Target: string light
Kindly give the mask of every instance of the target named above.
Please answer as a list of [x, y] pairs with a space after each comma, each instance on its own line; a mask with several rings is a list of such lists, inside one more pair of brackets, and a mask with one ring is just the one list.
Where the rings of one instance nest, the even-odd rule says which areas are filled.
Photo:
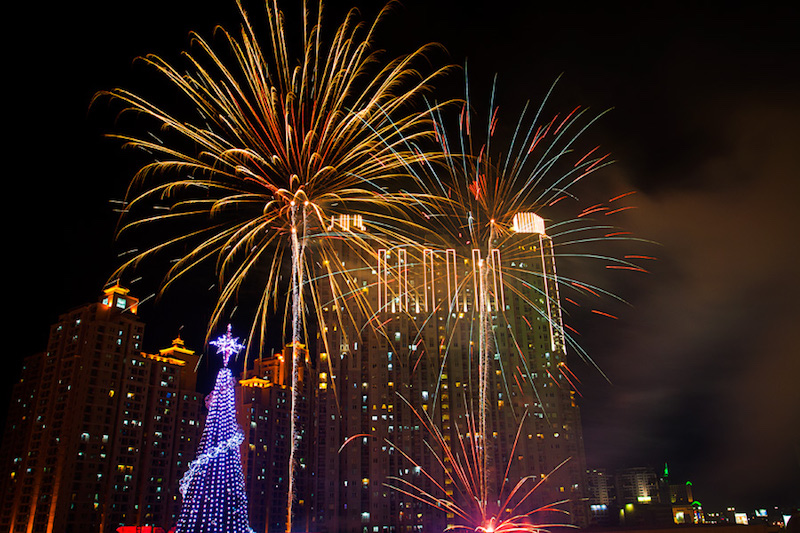
[[222, 531], [233, 533], [251, 533], [248, 516], [248, 508], [239, 448], [245, 437], [237, 423], [234, 388], [235, 380], [232, 372], [227, 366], [231, 356], [239, 352], [244, 347], [232, 336], [230, 324], [227, 333], [210, 343], [218, 348], [217, 353], [222, 355], [224, 365], [218, 373], [214, 388], [209, 397], [208, 406], [209, 410], [196, 457], [179, 484], [183, 499], [180, 516], [176, 528], [176, 533], [216, 533]]

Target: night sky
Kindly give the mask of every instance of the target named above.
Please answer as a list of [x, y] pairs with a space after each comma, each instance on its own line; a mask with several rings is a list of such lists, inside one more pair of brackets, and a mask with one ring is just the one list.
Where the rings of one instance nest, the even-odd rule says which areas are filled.
[[[636, 209], [626, 213], [623, 223], [636, 234], [659, 243], [637, 249], [658, 257], [649, 274], [602, 275], [605, 283], [632, 305], [607, 304], [619, 320], [575, 318], [581, 343], [612, 382], [573, 357], [572, 366], [582, 379], [584, 436], [589, 467], [668, 465], [675, 481], [693, 481], [696, 496], [707, 508], [728, 505], [748, 507], [800, 503], [800, 305], [800, 253], [797, 205], [800, 195], [800, 16], [796, 8], [717, 5], [668, 10], [595, 3], [591, 9], [560, 1], [528, 7], [499, 0], [480, 5], [451, 1], [412, 0], [398, 6], [384, 24], [377, 43], [400, 54], [432, 40], [440, 42], [449, 52], [431, 56], [434, 64], [467, 62], [476, 107], [486, 109], [493, 76], [497, 74], [501, 123], [512, 124], [528, 98], [537, 105], [552, 82], [562, 73], [553, 102], [567, 112], [578, 103], [597, 111], [614, 109], [585, 135], [611, 153], [617, 163], [594, 178], [610, 191], [636, 190]], [[88, 109], [93, 93], [121, 85], [155, 96], [160, 87], [133, 57], [153, 51], [173, 60], [188, 44], [189, 29], [208, 36], [216, 22], [232, 28], [237, 21], [234, 1], [145, 0], [139, 2], [15, 3], [7, 23], [19, 30], [5, 57], [6, 196], [7, 230], [12, 239], [5, 255], [13, 273], [5, 278], [15, 343], [7, 352], [6, 382], [16, 379], [23, 357], [45, 347], [49, 324], [70, 308], [95, 300], [117, 261], [113, 239], [115, 216], [108, 200], [122, 197], [132, 172], [132, 159], [101, 135], [113, 129], [113, 118], [104, 106]], [[152, 352], [168, 344], [180, 327], [190, 347], [200, 350], [211, 295], [199, 297], [213, 282], [200, 279], [140, 311], [148, 326], [144, 349]], [[439, 98], [461, 96], [463, 72], [455, 70], [436, 93]], [[327, 27], [337, 24], [349, 3], [334, 2], [327, 8]], [[364, 1], [365, 19], [373, 17], [378, 7]], [[300, 15], [293, 2], [283, 3], [289, 17]]]

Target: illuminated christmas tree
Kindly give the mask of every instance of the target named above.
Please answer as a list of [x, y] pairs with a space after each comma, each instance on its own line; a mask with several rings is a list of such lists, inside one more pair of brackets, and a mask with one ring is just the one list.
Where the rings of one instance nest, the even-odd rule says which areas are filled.
[[244, 434], [237, 424], [234, 387], [235, 382], [233, 374], [228, 365], [231, 355], [238, 353], [243, 347], [231, 333], [231, 326], [228, 324], [227, 333], [211, 343], [217, 347], [217, 353], [222, 355], [223, 366], [218, 373], [214, 388], [206, 400], [209, 411], [198, 449], [198, 454], [180, 483], [180, 489], [183, 499], [180, 516], [176, 528], [176, 533], [215, 533], [219, 532], [240, 533], [250, 532], [242, 466], [239, 448], [244, 439]]

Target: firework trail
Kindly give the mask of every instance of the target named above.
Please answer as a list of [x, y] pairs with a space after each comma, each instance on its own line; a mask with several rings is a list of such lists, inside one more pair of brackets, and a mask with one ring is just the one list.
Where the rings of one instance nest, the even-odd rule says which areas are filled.
[[[329, 280], [334, 299], [344, 300], [344, 289], [334, 285], [335, 252], [326, 240], [335, 220], [359, 216], [358, 224], [339, 225], [337, 232], [348, 232], [348, 246], [363, 252], [371, 248], [362, 237], [370, 221], [360, 222], [360, 214], [368, 212], [387, 237], [400, 238], [390, 230], [402, 208], [418, 199], [385, 190], [386, 181], [403, 174], [408, 165], [426, 155], [406, 148], [429, 134], [429, 112], [415, 113], [410, 105], [445, 68], [424, 76], [414, 66], [426, 56], [429, 46], [387, 62], [372, 48], [376, 26], [386, 13], [385, 7], [370, 26], [358, 23], [352, 10], [332, 35], [323, 34], [321, 2], [314, 10], [303, 4], [303, 34], [298, 43], [290, 42], [285, 31], [284, 16], [274, 0], [265, 0], [270, 32], [263, 46], [240, 3], [242, 22], [238, 34], [217, 27], [220, 48], [193, 32], [193, 49], [184, 53], [186, 71], [153, 54], [140, 59], [176, 90], [191, 111], [174, 112], [121, 87], [97, 95], [122, 105], [121, 115], [140, 115], [160, 134], [113, 134], [127, 146], [145, 151], [151, 159], [133, 177], [122, 212], [119, 237], [159, 236], [157, 243], [136, 252], [114, 273], [115, 277], [147, 260], [171, 254], [176, 258], [163, 278], [161, 292], [201, 264], [214, 263], [221, 292], [210, 322], [209, 330], [238, 304], [238, 299], [251, 284], [259, 290], [248, 346], [262, 350], [268, 316], [284, 302], [280, 282], [284, 260], [291, 264], [290, 287], [285, 301], [284, 332], [289, 331], [293, 348], [292, 428], [296, 414], [299, 343], [306, 342], [306, 292], [321, 328], [324, 324], [315, 284]], [[287, 530], [291, 530], [294, 466], [290, 463]], [[351, 295], [337, 307], [369, 305], [357, 295]], [[297, 447], [297, 435], [292, 434], [292, 453]]]
[[[288, 486], [287, 523], [286, 531], [291, 532], [292, 512], [295, 491], [294, 486], [295, 481], [293, 468], [296, 463], [295, 457], [297, 445], [296, 439], [297, 431], [297, 407], [299, 391], [298, 380], [299, 375], [300, 341], [302, 334], [302, 325], [301, 321], [303, 305], [302, 298], [302, 288], [304, 275], [303, 266], [303, 259], [306, 243], [306, 238], [298, 239], [297, 228], [297, 215], [298, 205], [293, 201], [291, 209], [292, 226], [291, 230], [292, 264], [291, 294], [292, 304], [292, 398], [290, 416], [290, 434], [293, 442], [290, 448]], [[306, 221], [304, 215], [303, 228]], [[305, 208], [302, 212], [305, 216]]]

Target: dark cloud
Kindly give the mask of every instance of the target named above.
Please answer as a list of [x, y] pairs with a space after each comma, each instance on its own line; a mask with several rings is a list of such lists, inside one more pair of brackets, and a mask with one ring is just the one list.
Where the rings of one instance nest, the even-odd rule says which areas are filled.
[[590, 399], [599, 405], [586, 405], [587, 447], [596, 460], [620, 463], [633, 458], [679, 462], [679, 472], [692, 476], [700, 494], [715, 504], [759, 498], [797, 499], [800, 468], [795, 450], [800, 442], [800, 353], [794, 333], [800, 318], [796, 303], [800, 297], [799, 260], [795, 236], [799, 225], [793, 216], [800, 193], [800, 138], [796, 126], [800, 109], [794, 103], [742, 100], [724, 110], [708, 108], [709, 120], [717, 126], [719, 148], [687, 169], [692, 187], [663, 187], [661, 191], [640, 196], [640, 208], [629, 215], [629, 224], [661, 244], [660, 261], [635, 295], [635, 309], [626, 322], [607, 335], [604, 365], [615, 386], [608, 396]]

